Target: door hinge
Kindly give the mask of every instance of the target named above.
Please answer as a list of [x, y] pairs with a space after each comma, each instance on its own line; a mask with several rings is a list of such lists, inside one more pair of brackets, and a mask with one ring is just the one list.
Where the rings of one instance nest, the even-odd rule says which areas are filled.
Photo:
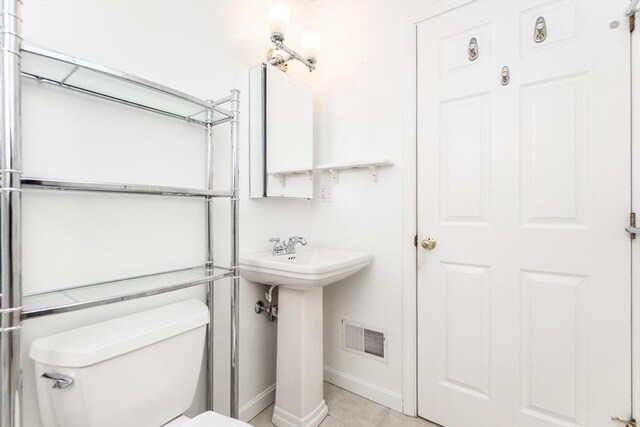
[[637, 427], [637, 425], [636, 420], [632, 417], [631, 417], [627, 419], [622, 419], [616, 416], [614, 416], [610, 418], [613, 421], [618, 422], [625, 425], [627, 427]]
[[635, 14], [630, 16], [629, 17], [629, 32], [632, 33], [635, 29]]
[[636, 235], [640, 233], [640, 228], [636, 228], [636, 216], [635, 212], [631, 212], [629, 216], [629, 226], [625, 229], [630, 235], [630, 239], [635, 241]]
[[414, 246], [417, 247], [418, 243], [418, 238], [417, 233], [414, 237]]

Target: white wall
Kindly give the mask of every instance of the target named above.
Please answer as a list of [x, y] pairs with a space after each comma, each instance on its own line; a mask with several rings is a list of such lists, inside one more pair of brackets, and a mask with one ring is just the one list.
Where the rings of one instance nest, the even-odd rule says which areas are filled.
[[[371, 252], [374, 256], [371, 266], [351, 278], [324, 289], [324, 346], [325, 378], [397, 410], [402, 410], [403, 388], [403, 311], [410, 308], [403, 307], [403, 250], [414, 237], [403, 232], [403, 224], [412, 214], [403, 210], [403, 149], [412, 135], [407, 126], [412, 96], [409, 66], [412, 62], [411, 15], [431, 2], [425, 1], [362, 1], [344, 2], [319, 0], [312, 2], [312, 24], [322, 37], [322, 48], [312, 82], [315, 96], [315, 141], [316, 164], [388, 158], [396, 163], [394, 167], [380, 169], [379, 183], [373, 183], [367, 171], [341, 173], [339, 183], [332, 187], [333, 203], [316, 203], [313, 216], [314, 228], [309, 236], [310, 244]], [[341, 319], [347, 319], [388, 330], [388, 364], [343, 351], [341, 347]], [[318, 186], [330, 181], [326, 175], [318, 179]]]
[[[314, 91], [316, 163], [389, 158], [397, 165], [380, 170], [379, 183], [372, 183], [367, 172], [344, 172], [332, 190], [333, 202], [271, 199], [250, 200], [248, 196], [248, 125], [246, 121], [248, 68], [262, 61], [270, 44], [266, 18], [270, 2], [252, 1], [131, 1], [26, 1], [24, 11], [26, 40], [136, 74], [203, 97], [223, 97], [232, 87], [242, 90], [241, 114], [241, 252], [268, 250], [267, 237], [303, 234], [312, 245], [368, 251], [375, 257], [371, 266], [351, 279], [325, 288], [325, 373], [335, 382], [400, 410], [403, 391], [402, 252], [410, 236], [403, 235], [403, 147], [411, 133], [406, 130], [406, 106], [411, 95], [406, 66], [411, 56], [409, 15], [428, 1], [289, 1], [293, 21], [288, 39], [295, 49], [298, 32], [311, 26], [320, 32], [323, 44], [317, 69], [311, 76], [300, 64], [291, 64], [289, 73], [311, 82]], [[204, 259], [204, 211], [198, 201], [76, 194], [25, 193], [25, 289], [32, 291], [202, 263]], [[194, 186], [204, 184], [203, 137], [200, 129], [166, 119], [51, 89], [25, 85], [25, 175]], [[253, 314], [253, 303], [262, 298], [266, 287], [241, 281], [241, 402], [246, 420], [274, 398], [269, 388], [275, 383], [275, 324]], [[200, 290], [26, 322], [25, 331], [25, 355], [31, 340], [41, 336], [192, 295], [203, 296]], [[388, 365], [341, 351], [340, 321], [344, 318], [389, 330], [389, 360]], [[228, 283], [219, 282], [216, 295], [216, 410], [228, 411]], [[25, 425], [39, 427], [32, 364], [25, 356]], [[228, 261], [228, 203], [220, 201], [216, 213], [218, 263]], [[228, 130], [224, 127], [216, 130], [216, 154], [222, 163], [227, 160]], [[220, 188], [227, 187], [228, 167], [219, 167]], [[192, 414], [202, 410], [204, 404], [202, 387]], [[316, 178], [316, 187], [329, 182], [327, 175]]]
[[[270, 3], [257, 1], [230, 2], [188, 1], [26, 1], [24, 8], [24, 39], [47, 47], [148, 78], [204, 98], [222, 98], [233, 88], [242, 90], [241, 153], [241, 248], [244, 253], [268, 248], [267, 237], [307, 233], [307, 214], [311, 201], [253, 200], [248, 199], [247, 102], [248, 68], [262, 61], [270, 44], [266, 18]], [[202, 202], [195, 200], [109, 195], [53, 193], [24, 190], [24, 285], [26, 293], [200, 264], [205, 260], [204, 210]], [[195, 187], [204, 185], [204, 133], [199, 127], [25, 81], [24, 124], [24, 175], [58, 178], [163, 184]], [[253, 304], [264, 295], [265, 287], [242, 281], [241, 296], [240, 398], [246, 420], [268, 403], [269, 398], [253, 401], [275, 383], [275, 324], [253, 313]], [[32, 362], [26, 355], [31, 342], [39, 337], [172, 301], [205, 294], [199, 289], [25, 322], [24, 356], [25, 426], [40, 427]], [[216, 297], [216, 410], [228, 412], [228, 282], [218, 282]], [[228, 262], [228, 202], [220, 201], [217, 207], [217, 263]], [[215, 129], [216, 156], [225, 164], [218, 169], [219, 189], [228, 188], [228, 128]], [[307, 1], [292, 2], [292, 40], [308, 24], [310, 7]], [[205, 405], [202, 385], [191, 413], [198, 413]], [[291, 71], [307, 78], [303, 69]]]

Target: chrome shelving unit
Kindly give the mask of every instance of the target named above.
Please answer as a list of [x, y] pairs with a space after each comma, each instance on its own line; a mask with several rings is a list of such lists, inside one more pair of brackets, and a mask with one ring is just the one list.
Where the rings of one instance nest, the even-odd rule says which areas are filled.
[[[1, 70], [0, 83], [2, 102], [0, 106], [0, 381], [0, 427], [22, 427], [21, 332], [22, 322], [31, 318], [58, 314], [171, 292], [195, 286], [206, 285], [211, 318], [207, 337], [207, 405], [210, 410], [213, 406], [213, 318], [214, 298], [213, 285], [218, 279], [231, 278], [231, 362], [230, 371], [231, 417], [238, 417], [238, 387], [239, 259], [238, 228], [239, 182], [238, 159], [239, 92], [233, 89], [227, 97], [214, 101], [205, 100], [133, 75], [82, 60], [22, 41], [21, 33], [21, 0], [0, 0], [2, 7], [0, 15]], [[206, 261], [205, 265], [86, 285], [36, 294], [22, 295], [22, 261], [21, 216], [23, 187], [44, 190], [77, 191], [158, 196], [203, 198], [206, 211]], [[206, 186], [202, 189], [120, 183], [60, 180], [49, 178], [23, 176], [21, 161], [21, 86], [23, 78], [187, 122], [204, 128], [206, 148]], [[230, 199], [231, 219], [230, 267], [214, 265], [213, 201], [219, 198]], [[213, 127], [226, 123], [230, 124], [231, 182], [229, 191], [214, 191]]]
[[50, 315], [70, 312], [98, 306], [166, 293], [213, 282], [233, 275], [233, 270], [225, 267], [216, 267], [199, 266], [190, 268], [168, 271], [110, 281], [102, 282], [38, 293], [23, 295], [23, 303], [22, 318], [27, 319]]

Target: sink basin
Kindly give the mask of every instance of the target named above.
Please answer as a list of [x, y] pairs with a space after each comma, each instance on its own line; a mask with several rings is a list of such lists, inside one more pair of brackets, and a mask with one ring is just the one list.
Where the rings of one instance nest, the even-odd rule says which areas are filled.
[[305, 290], [315, 287], [322, 287], [338, 281], [356, 273], [370, 263], [371, 257], [368, 253], [319, 248], [297, 248], [296, 254], [275, 256], [270, 252], [264, 252], [240, 256], [240, 271], [242, 276], [248, 280], [256, 282], [281, 286], [298, 290]]

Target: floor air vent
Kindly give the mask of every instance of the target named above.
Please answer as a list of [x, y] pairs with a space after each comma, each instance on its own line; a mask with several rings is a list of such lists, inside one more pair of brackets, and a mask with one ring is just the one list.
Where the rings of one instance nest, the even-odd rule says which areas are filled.
[[343, 350], [366, 356], [380, 361], [387, 362], [387, 350], [386, 346], [387, 340], [387, 331], [380, 329], [368, 327], [348, 320], [343, 319], [342, 323], [343, 327], [342, 336], [343, 334]]

